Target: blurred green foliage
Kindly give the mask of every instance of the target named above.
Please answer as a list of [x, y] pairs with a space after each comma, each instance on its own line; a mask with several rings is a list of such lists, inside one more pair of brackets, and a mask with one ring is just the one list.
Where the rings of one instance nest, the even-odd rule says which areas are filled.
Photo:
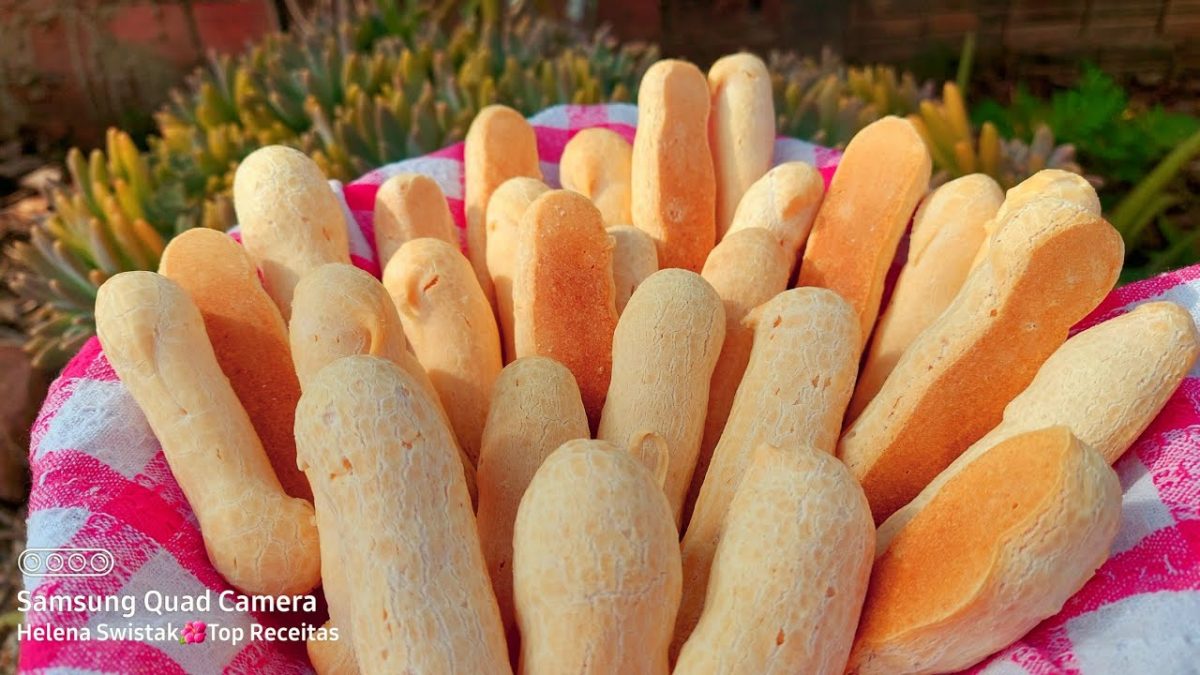
[[1033, 96], [1025, 85], [1018, 85], [1009, 105], [1003, 105], [993, 99], [983, 100], [972, 108], [972, 120], [978, 124], [991, 121], [1005, 137], [1027, 137], [1040, 124], [1049, 125], [1057, 139], [1074, 145], [1080, 159], [1090, 172], [1103, 177], [1106, 181], [1131, 183], [1139, 180], [1164, 156], [1200, 128], [1200, 119], [1189, 115], [1168, 112], [1160, 105], [1139, 109], [1131, 104], [1128, 94], [1114, 79], [1095, 66], [1085, 65], [1077, 84], [1072, 88], [1056, 92], [1047, 100]]
[[1007, 105], [990, 98], [974, 106], [971, 118], [978, 124], [993, 124], [1003, 136], [1019, 137], [1042, 124], [1051, 129], [1057, 139], [1072, 144], [1087, 174], [1097, 183], [1105, 212], [1126, 240], [1127, 259], [1124, 280], [1136, 279], [1200, 260], [1200, 200], [1195, 193], [1200, 172], [1193, 164], [1200, 153], [1200, 117], [1167, 111], [1162, 105], [1140, 105], [1132, 101], [1127, 91], [1109, 75], [1093, 65], [1085, 65], [1076, 86], [1054, 93], [1046, 99], [1033, 95], [1026, 86], [1019, 84]]

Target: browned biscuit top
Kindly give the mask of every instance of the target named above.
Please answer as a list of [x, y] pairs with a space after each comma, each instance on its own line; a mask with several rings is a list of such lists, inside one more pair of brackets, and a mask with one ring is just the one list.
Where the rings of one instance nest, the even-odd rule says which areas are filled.
[[876, 609], [865, 613], [859, 639], [869, 641], [888, 638], [908, 628], [926, 626], [943, 620], [971, 604], [995, 566], [1002, 543], [1042, 514], [1046, 500], [1053, 498], [1062, 483], [1064, 469], [1072, 464], [1065, 457], [1082, 449], [1066, 427], [1054, 427], [1020, 435], [1001, 443], [956, 474], [893, 541], [890, 548], [876, 563], [867, 597], [867, 605]]
[[598, 210], [584, 197], [568, 190], [546, 192], [530, 205], [522, 219], [516, 271], [514, 275], [514, 306], [517, 356], [538, 355], [550, 357], [565, 365], [576, 377], [586, 409], [593, 424], [598, 422], [608, 388], [611, 371], [612, 340], [617, 318], [612, 277], [613, 240], [607, 233]]

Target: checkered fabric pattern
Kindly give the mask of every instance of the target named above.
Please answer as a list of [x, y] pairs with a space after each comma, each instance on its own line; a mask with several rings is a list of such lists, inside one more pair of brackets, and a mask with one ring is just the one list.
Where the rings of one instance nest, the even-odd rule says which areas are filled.
[[[103, 548], [113, 553], [116, 565], [106, 576], [81, 578], [25, 577], [25, 586], [35, 597], [137, 595], [158, 591], [167, 596], [214, 594], [230, 588], [208, 562], [197, 524], [144, 417], [107, 362], [93, 338], [55, 381], [33, 429], [30, 455], [33, 483], [29, 509], [29, 547]], [[1124, 490], [1122, 525], [1111, 558], [1060, 613], [972, 671], [994, 675], [1065, 673], [1197, 673], [1196, 656], [1200, 651], [1200, 483], [1200, 368], [1193, 370], [1159, 416], [1116, 467]], [[186, 643], [173, 642], [36, 640], [22, 642], [21, 669], [31, 673], [261, 673], [271, 675], [311, 672], [302, 642]], [[382, 181], [399, 172], [420, 172], [438, 180], [458, 223], [463, 224], [463, 146], [458, 144], [432, 154], [384, 167], [346, 185], [334, 183], [348, 210], [352, 259], [361, 267], [378, 275], [371, 219], [375, 194]], [[322, 615], [271, 615], [221, 611], [215, 605], [209, 612], [166, 610], [159, 616], [142, 612], [131, 620], [114, 611], [30, 611], [25, 618], [28, 627], [83, 627], [170, 624], [179, 630], [187, 620], [247, 629], [253, 623], [275, 626], [322, 623]], [[557, 185], [559, 158], [568, 139], [581, 128], [604, 126], [633, 139], [637, 109], [630, 105], [557, 106], [532, 117], [546, 181]], [[1079, 328], [1090, 326], [1152, 300], [1171, 299], [1200, 316], [1200, 265], [1117, 289]], [[776, 162], [802, 160], [814, 164], [829, 182], [839, 153], [783, 137], [776, 144]]]

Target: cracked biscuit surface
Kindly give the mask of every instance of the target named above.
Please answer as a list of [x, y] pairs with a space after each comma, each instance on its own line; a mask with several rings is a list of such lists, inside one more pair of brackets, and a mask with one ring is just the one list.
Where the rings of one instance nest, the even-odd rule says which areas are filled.
[[670, 506], [652, 474], [630, 453], [606, 441], [576, 440], [565, 443], [545, 460], [530, 484], [518, 509], [514, 535], [514, 591], [522, 641], [519, 672], [530, 675], [588, 672], [659, 675], [668, 674], [668, 645], [680, 594], [680, 562], [678, 540]]

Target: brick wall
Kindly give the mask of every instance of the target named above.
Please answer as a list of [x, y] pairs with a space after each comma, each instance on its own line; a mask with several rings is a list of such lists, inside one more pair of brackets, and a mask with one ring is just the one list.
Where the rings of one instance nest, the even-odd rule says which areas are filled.
[[134, 126], [149, 124], [149, 114], [159, 106], [170, 88], [179, 84], [185, 74], [202, 61], [209, 50], [220, 52], [241, 51], [247, 44], [279, 25], [273, 0], [42, 0], [38, 2], [0, 2], [0, 87], [22, 107], [20, 123], [34, 127], [46, 135], [86, 143], [101, 138], [106, 125]]

